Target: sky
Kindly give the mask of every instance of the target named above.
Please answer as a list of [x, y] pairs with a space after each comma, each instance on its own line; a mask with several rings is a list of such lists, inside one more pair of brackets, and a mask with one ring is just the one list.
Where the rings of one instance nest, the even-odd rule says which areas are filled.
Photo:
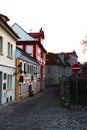
[[52, 52], [56, 53], [65, 52], [71, 52], [74, 50], [75, 50], [79, 58], [78, 59], [79, 62], [82, 62], [87, 61], [87, 54], [85, 53], [84, 55], [83, 50], [83, 49], [80, 43], [84, 38], [86, 33], [87, 33], [87, 0], [0, 0], [0, 13], [6, 15], [10, 20], [8, 23], [11, 27], [14, 23], [18, 23], [25, 31], [30, 32], [31, 29], [33, 31], [31, 32], [36, 32], [40, 30], [41, 26], [43, 28], [45, 36], [44, 44], [43, 44], [47, 52]]

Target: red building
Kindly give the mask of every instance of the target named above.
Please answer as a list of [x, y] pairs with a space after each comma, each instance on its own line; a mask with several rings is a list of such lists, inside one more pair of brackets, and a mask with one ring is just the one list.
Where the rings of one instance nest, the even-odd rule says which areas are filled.
[[42, 27], [39, 32], [31, 33], [26, 33], [18, 24], [14, 24], [12, 28], [13, 28], [13, 30], [17, 33], [20, 38], [17, 42], [17, 46], [24, 50], [26, 52], [39, 62], [40, 66], [39, 69], [39, 73], [37, 75], [37, 80], [38, 78], [37, 82], [39, 82], [36, 84], [40, 86], [40, 90], [41, 92], [44, 88], [45, 82], [45, 75], [46, 59], [46, 52], [47, 52], [43, 46], [43, 41], [45, 37], [44, 36], [44, 30], [43, 32]]

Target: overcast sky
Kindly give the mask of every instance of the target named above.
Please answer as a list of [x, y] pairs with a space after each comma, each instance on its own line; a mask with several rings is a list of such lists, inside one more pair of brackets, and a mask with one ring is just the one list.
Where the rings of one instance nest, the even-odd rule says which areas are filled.
[[15, 23], [18, 23], [22, 28], [28, 32], [32, 29], [32, 32], [37, 31], [39, 31], [42, 26], [43, 29], [45, 34], [45, 38], [44, 45], [45, 49], [49, 52], [69, 52], [75, 50], [77, 53], [79, 57], [79, 61], [82, 62], [86, 60], [87, 60], [87, 54], [83, 54], [82, 46], [80, 44], [81, 41], [84, 37], [87, 32], [87, 0], [0, 0], [0, 13], [6, 15], [7, 15], [10, 20], [11, 21], [7, 23], [11, 26]]

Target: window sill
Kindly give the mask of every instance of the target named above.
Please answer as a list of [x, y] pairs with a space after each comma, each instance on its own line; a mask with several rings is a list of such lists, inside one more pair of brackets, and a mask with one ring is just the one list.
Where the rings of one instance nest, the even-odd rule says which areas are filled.
[[6, 57], [12, 60], [13, 58], [8, 56]]
[[6, 89], [6, 91], [12, 91], [12, 88], [8, 88], [10, 89]]
[[3, 55], [3, 53], [0, 53], [0, 55], [4, 56]]

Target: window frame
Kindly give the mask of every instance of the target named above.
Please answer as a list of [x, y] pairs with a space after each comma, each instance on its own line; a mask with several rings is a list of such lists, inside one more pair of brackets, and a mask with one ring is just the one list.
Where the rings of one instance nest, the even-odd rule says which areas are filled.
[[7, 74], [7, 90], [11, 90], [12, 88], [12, 82], [13, 78], [12, 74]]
[[0, 50], [0, 55], [4, 54], [3, 53], [3, 38], [4, 37], [0, 36], [0, 43], [1, 41]]
[[8, 52], [7, 57], [12, 59], [13, 57], [13, 46], [9, 41], [8, 43], [8, 47], [7, 54]]

